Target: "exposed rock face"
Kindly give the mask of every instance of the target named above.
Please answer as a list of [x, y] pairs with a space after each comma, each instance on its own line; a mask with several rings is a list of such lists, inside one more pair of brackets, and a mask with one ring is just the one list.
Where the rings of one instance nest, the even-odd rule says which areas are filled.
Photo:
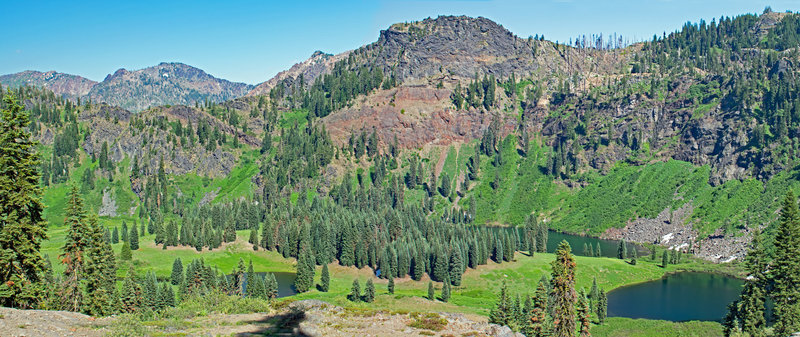
[[289, 69], [281, 72], [269, 80], [259, 84], [246, 95], [251, 96], [268, 95], [271, 89], [279, 84], [287, 82], [291, 85], [302, 76], [304, 84], [312, 84], [316, 78], [321, 75], [330, 72], [336, 62], [345, 58], [351, 51], [344, 52], [336, 55], [326, 54], [320, 51], [311, 54], [311, 57], [304, 61], [294, 65]]
[[102, 203], [98, 213], [99, 216], [104, 216], [117, 217], [117, 204], [115, 199], [111, 193], [110, 189], [103, 190]]
[[50, 337], [73, 336], [104, 336], [109, 332], [106, 326], [110, 324], [112, 318], [105, 318], [97, 319], [80, 313], [63, 311], [29, 310], [21, 310], [10, 308], [0, 307], [0, 335], [5, 336], [37, 336]]
[[152, 106], [175, 104], [193, 105], [197, 102], [208, 100], [212, 102], [220, 102], [242, 96], [252, 89], [252, 85], [231, 82], [216, 78], [199, 69], [180, 63], [162, 63], [156, 66], [133, 71], [119, 69], [92, 88], [88, 96], [94, 101], [104, 102], [134, 111], [139, 111]]
[[361, 313], [357, 315], [348, 314], [347, 310], [318, 300], [304, 300], [295, 302], [290, 305], [290, 310], [302, 312], [304, 317], [295, 329], [295, 333], [304, 336], [352, 336], [356, 335], [365, 336], [426, 336], [433, 335], [516, 337], [523, 337], [522, 334], [513, 332], [509, 327], [474, 321], [461, 314], [446, 313], [434, 314], [419, 314], [426, 316], [434, 317], [446, 322], [441, 330], [434, 332], [426, 329], [411, 327], [412, 323], [415, 321], [414, 314], [393, 314], [386, 312], [378, 311], [370, 315]]
[[57, 95], [72, 98], [82, 97], [88, 94], [92, 87], [98, 83], [80, 76], [61, 73], [53, 71], [43, 72], [29, 70], [13, 74], [4, 75], [0, 76], [0, 84], [12, 87], [26, 86], [41, 87], [52, 91]]

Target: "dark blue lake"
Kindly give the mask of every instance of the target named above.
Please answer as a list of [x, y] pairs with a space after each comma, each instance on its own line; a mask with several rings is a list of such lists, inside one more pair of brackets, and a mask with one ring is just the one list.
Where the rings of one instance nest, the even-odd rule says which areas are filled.
[[696, 272], [682, 272], [669, 275], [659, 280], [618, 288], [608, 293], [608, 316], [654, 319], [674, 321], [688, 321], [692, 320], [709, 321], [721, 321], [727, 311], [727, 305], [731, 302], [738, 299], [741, 293], [744, 281], [740, 279], [722, 275]]

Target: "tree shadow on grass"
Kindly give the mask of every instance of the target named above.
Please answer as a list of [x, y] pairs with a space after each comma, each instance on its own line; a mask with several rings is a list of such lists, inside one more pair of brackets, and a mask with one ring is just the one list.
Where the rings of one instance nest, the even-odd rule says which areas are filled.
[[305, 314], [302, 310], [294, 309], [286, 313], [279, 315], [266, 317], [260, 320], [247, 321], [243, 323], [262, 326], [263, 328], [253, 332], [241, 333], [235, 336], [308, 336], [297, 330], [299, 324], [306, 318]]

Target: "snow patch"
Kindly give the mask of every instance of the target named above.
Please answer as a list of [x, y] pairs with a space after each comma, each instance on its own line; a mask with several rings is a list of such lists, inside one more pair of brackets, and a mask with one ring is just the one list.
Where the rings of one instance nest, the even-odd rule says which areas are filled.
[[665, 244], [670, 241], [673, 237], [674, 233], [669, 233], [661, 237], [661, 243], [664, 244]]

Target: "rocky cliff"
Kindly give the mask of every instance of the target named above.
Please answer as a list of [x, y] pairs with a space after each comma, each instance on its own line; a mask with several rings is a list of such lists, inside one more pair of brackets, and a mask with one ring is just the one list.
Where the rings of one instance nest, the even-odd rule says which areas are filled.
[[92, 87], [98, 83], [80, 76], [61, 73], [53, 71], [44, 72], [34, 71], [24, 71], [19, 73], [4, 75], [0, 76], [0, 84], [9, 87], [32, 86], [45, 88], [53, 92], [57, 95], [72, 98], [84, 97], [88, 94]]

